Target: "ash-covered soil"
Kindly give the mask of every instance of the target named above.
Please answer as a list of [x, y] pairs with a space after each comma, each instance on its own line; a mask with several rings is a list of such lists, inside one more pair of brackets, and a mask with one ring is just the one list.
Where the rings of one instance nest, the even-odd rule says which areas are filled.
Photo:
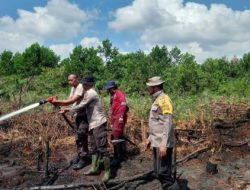
[[[240, 147], [227, 147], [220, 151], [221, 152], [214, 153], [210, 150], [199, 155], [198, 157], [177, 165], [177, 169], [178, 182], [182, 190], [183, 189], [192, 189], [196, 190], [201, 189], [226, 189], [224, 190], [233, 189], [250, 189], [250, 145], [245, 145]], [[95, 182], [101, 179], [102, 174], [95, 176], [86, 176], [82, 173], [90, 168], [90, 164], [83, 169], [75, 171], [70, 167], [68, 168], [70, 161], [75, 153], [75, 148], [73, 143], [72, 145], [64, 146], [55, 153], [51, 153], [49, 161], [49, 169], [51, 173], [48, 178], [45, 178], [44, 167], [44, 160], [40, 162], [40, 171], [37, 170], [37, 163], [29, 165], [23, 162], [20, 153], [13, 152], [7, 156], [1, 154], [0, 169], [0, 185], [1, 189], [12, 189], [39, 186], [48, 184], [48, 180], [52, 178], [56, 171], [59, 175], [54, 180], [53, 185], [68, 184], [73, 184], [89, 182]], [[129, 156], [127, 160], [123, 162], [119, 168], [112, 168], [112, 178], [117, 179], [122, 179], [144, 173], [152, 169], [152, 159], [150, 151], [141, 153], [139, 154], [137, 149], [130, 147], [129, 152]], [[140, 184], [140, 180], [136, 185], [138, 190], [162, 189], [159, 183], [156, 179], [145, 183]], [[218, 165], [218, 173], [214, 174], [208, 174], [206, 171], [206, 163], [211, 160]], [[3, 148], [7, 146], [1, 145], [0, 153], [4, 153]], [[177, 160], [184, 156], [178, 153]], [[89, 188], [79, 188], [82, 189], [95, 189], [91, 187]], [[128, 183], [127, 188], [133, 184]], [[120, 189], [126, 189], [124, 186]], [[94, 187], [98, 189], [99, 187]]]
[[[131, 179], [134, 176], [146, 173], [152, 169], [152, 154], [150, 150], [143, 152], [142, 143], [146, 132], [145, 124], [139, 120], [131, 118], [126, 131], [131, 140], [138, 144], [138, 149], [128, 143], [128, 149], [127, 160], [123, 162], [119, 168], [112, 168], [112, 177], [111, 181], [120, 180], [116, 185], [98, 184], [103, 174], [96, 176], [86, 176], [82, 173], [89, 169], [90, 165], [78, 171], [74, 171], [70, 165], [70, 161], [75, 155], [76, 150], [73, 133], [68, 128], [62, 118], [55, 113], [46, 113], [48, 114], [26, 115], [20, 117], [9, 123], [3, 128], [0, 127], [0, 189], [21, 189], [51, 185], [48, 189], [62, 185], [95, 184], [94, 186], [74, 188], [77, 189], [123, 189], [154, 190], [161, 189], [160, 183], [155, 179], [142, 179], [128, 182], [123, 180]], [[184, 122], [177, 123], [178, 142], [176, 151], [177, 169], [177, 179], [181, 190], [191, 189], [196, 190], [250, 190], [250, 118], [246, 115], [240, 114], [238, 118], [228, 119], [207, 121], [203, 119], [196, 119]], [[46, 176], [46, 155], [45, 144], [46, 139], [50, 142], [50, 146], [48, 164], [48, 171]], [[207, 166], [209, 162], [217, 166], [217, 171], [213, 174], [207, 172]]]

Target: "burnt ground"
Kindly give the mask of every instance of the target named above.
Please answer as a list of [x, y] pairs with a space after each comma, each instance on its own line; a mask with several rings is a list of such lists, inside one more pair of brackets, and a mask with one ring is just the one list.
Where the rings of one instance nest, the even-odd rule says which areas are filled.
[[[75, 171], [69, 166], [70, 161], [74, 156], [76, 151], [74, 143], [74, 136], [67, 128], [60, 125], [64, 122], [53, 115], [49, 114], [43, 117], [32, 115], [18, 118], [13, 123], [8, 125], [11, 129], [0, 128], [0, 189], [21, 189], [38, 186], [87, 183], [95, 183], [101, 179], [102, 175], [96, 176], [84, 176], [83, 172], [89, 169], [90, 165], [81, 170]], [[177, 174], [179, 186], [183, 190], [189, 189], [198, 190], [250, 190], [250, 120], [245, 118], [236, 119], [236, 120], [208, 122], [200, 120], [196, 120], [179, 123], [177, 129], [178, 134], [177, 157]], [[146, 173], [152, 169], [152, 160], [151, 151], [142, 151], [142, 135], [140, 135], [144, 129], [140, 122], [133, 121], [133, 130], [130, 123], [128, 127], [127, 133], [134, 142], [139, 145], [139, 149], [128, 144], [128, 157], [126, 161], [122, 163], [120, 168], [112, 168], [112, 180], [117, 179], [123, 180], [134, 176], [140, 174]], [[156, 180], [138, 180], [140, 181], [129, 182], [116, 189], [133, 189], [142, 190], [161, 189], [160, 183]], [[50, 145], [48, 169], [49, 174], [45, 178], [46, 162], [44, 137], [50, 141]], [[208, 173], [206, 169], [208, 163], [217, 164], [218, 172], [214, 174]], [[112, 187], [100, 185], [77, 188], [74, 189], [112, 189]], [[52, 125], [57, 127], [51, 128]]]
[[[198, 157], [185, 162], [178, 165], [177, 172], [178, 179], [181, 189], [219, 189], [250, 189], [250, 146], [248, 144], [240, 147], [225, 147], [221, 152], [214, 153], [210, 150], [199, 155]], [[0, 184], [1, 189], [11, 189], [37, 186], [46, 184], [44, 171], [44, 161], [40, 163], [41, 167], [41, 171], [37, 171], [37, 165], [34, 161], [32, 165], [23, 162], [22, 158], [17, 152], [13, 152], [8, 156], [1, 154], [0, 169], [1, 169]], [[58, 152], [56, 157], [52, 152], [51, 154], [49, 164], [50, 171], [52, 172], [50, 176], [53, 176], [53, 170], [61, 172], [53, 184], [53, 185], [66, 184], [73, 184], [85, 182], [89, 182], [99, 180], [102, 174], [98, 176], [84, 176], [83, 173], [90, 167], [88, 166], [81, 170], [75, 171], [70, 168], [66, 168], [73, 156], [75, 148], [73, 142], [72, 144], [62, 146]], [[118, 179], [129, 177], [149, 171], [152, 165], [152, 159], [149, 152], [138, 154], [138, 152], [130, 147], [129, 157], [117, 170], [113, 169], [113, 178]], [[138, 190], [153, 189], [161, 189], [158, 180], [153, 180], [137, 187]], [[206, 171], [206, 163], [212, 159], [218, 166], [218, 173], [214, 174], [208, 174]], [[179, 153], [177, 159], [182, 156]], [[1, 149], [1, 153], [4, 153], [3, 149]], [[81, 189], [88, 189], [86, 188], [78, 188]], [[2, 148], [7, 146], [1, 146]], [[64, 167], [65, 171], [62, 170]]]

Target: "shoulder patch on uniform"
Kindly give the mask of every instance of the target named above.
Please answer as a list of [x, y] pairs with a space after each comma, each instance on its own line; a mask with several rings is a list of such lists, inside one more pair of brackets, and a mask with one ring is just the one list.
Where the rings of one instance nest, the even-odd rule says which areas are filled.
[[164, 96], [161, 96], [158, 98], [157, 103], [161, 109], [161, 110], [163, 114], [168, 114], [166, 113], [172, 114], [173, 112], [172, 104], [170, 98], [166, 95], [162, 95]]

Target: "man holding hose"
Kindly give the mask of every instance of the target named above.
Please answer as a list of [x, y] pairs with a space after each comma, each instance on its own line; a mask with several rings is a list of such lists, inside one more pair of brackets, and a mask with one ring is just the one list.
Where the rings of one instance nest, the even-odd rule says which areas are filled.
[[94, 87], [95, 85], [95, 80], [93, 76], [87, 75], [89, 76], [85, 76], [81, 82], [85, 91], [84, 97], [80, 103], [76, 106], [70, 109], [70, 108], [61, 109], [60, 113], [64, 113], [68, 111], [75, 113], [80, 113], [85, 110], [86, 110], [88, 122], [89, 122], [89, 126], [90, 148], [92, 156], [92, 162], [90, 170], [85, 173], [85, 175], [96, 175], [100, 173], [100, 160], [103, 160], [105, 172], [102, 178], [102, 182], [106, 182], [111, 178], [110, 167], [110, 163], [109, 154], [107, 148], [108, 144], [107, 135], [107, 121], [104, 109], [101, 103], [101, 100], [99, 96]]
[[[76, 170], [81, 169], [86, 166], [87, 162], [88, 148], [88, 123], [87, 119], [86, 110], [82, 110], [81, 112], [77, 113], [74, 114], [75, 118], [76, 130], [76, 140], [77, 154], [75, 158], [71, 161], [73, 164], [73, 169]], [[55, 105], [61, 106], [65, 106], [72, 105], [72, 109], [73, 108], [79, 104], [83, 98], [84, 92], [83, 86], [82, 85], [78, 80], [78, 76], [75, 74], [70, 74], [68, 77], [68, 84], [72, 87], [71, 90], [69, 97], [65, 100], [59, 100], [54, 96], [48, 98], [47, 100], [51, 103]]]

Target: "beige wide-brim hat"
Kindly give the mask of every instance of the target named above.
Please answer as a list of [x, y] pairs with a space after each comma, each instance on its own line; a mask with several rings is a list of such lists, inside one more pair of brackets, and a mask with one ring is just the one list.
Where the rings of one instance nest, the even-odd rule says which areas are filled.
[[148, 79], [148, 83], [145, 84], [148, 86], [157, 86], [163, 84], [165, 81], [162, 80], [160, 76], [156, 76]]

